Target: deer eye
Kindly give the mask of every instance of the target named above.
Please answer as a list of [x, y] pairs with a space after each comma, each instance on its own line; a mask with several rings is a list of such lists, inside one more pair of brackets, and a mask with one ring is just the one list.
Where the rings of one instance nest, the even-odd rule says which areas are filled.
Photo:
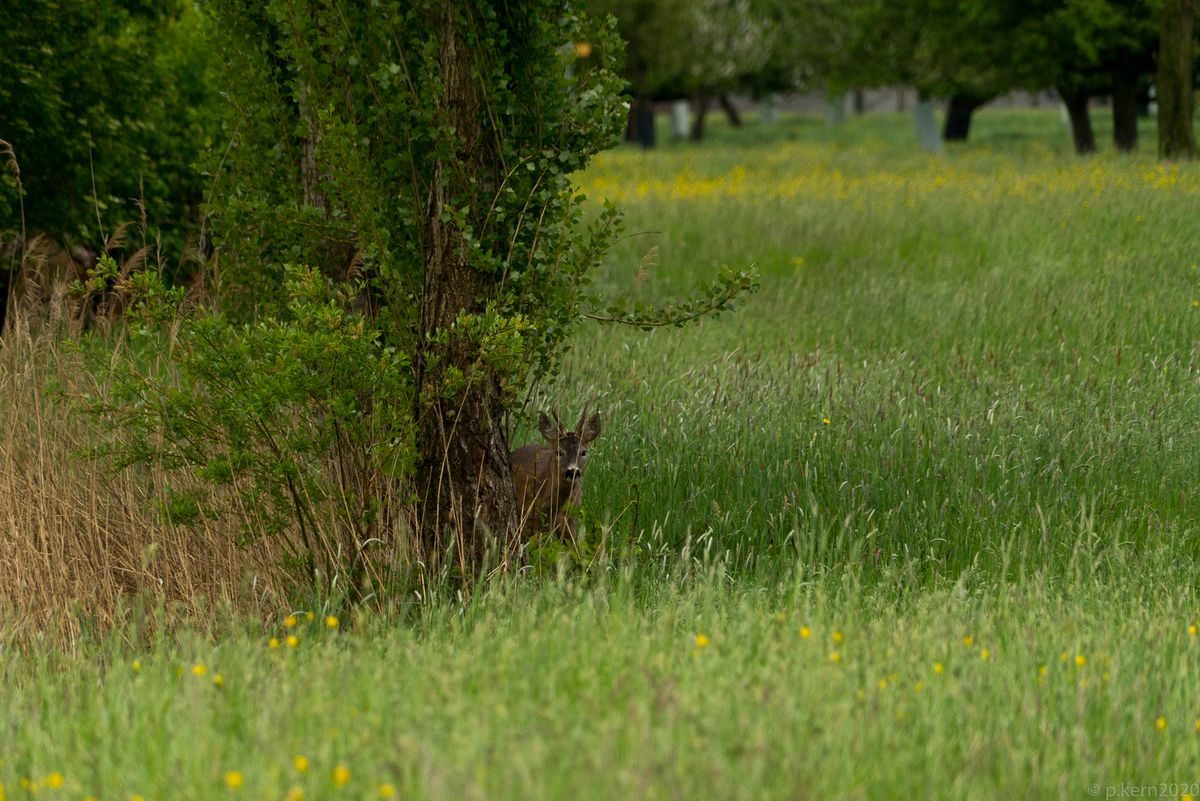
[[585, 448], [580, 451], [580, 456], [582, 457], [586, 457], [588, 452], [589, 451]]

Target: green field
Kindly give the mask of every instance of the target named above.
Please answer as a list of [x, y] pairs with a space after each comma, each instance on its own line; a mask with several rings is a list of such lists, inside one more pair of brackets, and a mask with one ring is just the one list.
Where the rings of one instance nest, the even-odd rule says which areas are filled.
[[907, 117], [855, 118], [837, 132], [804, 118], [735, 132], [714, 123], [712, 142], [606, 153], [579, 182], [589, 199], [612, 198], [626, 211], [627, 231], [598, 280], [604, 292], [653, 301], [689, 293], [722, 265], [758, 268], [763, 288], [734, 313], [687, 328], [644, 332], [585, 325], [548, 400], [576, 413], [586, 399], [605, 413], [604, 433], [592, 448], [584, 504], [588, 538], [582, 557], [539, 563], [471, 596], [405, 604], [394, 613], [303, 608], [294, 627], [213, 611], [210, 625], [159, 637], [137, 621], [111, 633], [0, 651], [0, 798], [194, 799], [1065, 798], [1196, 795], [1200, 778], [1199, 498], [1200, 462], [1200, 168], [1158, 165], [1150, 155], [1075, 159], [1057, 111], [981, 113], [971, 143], [935, 157], [918, 153]]

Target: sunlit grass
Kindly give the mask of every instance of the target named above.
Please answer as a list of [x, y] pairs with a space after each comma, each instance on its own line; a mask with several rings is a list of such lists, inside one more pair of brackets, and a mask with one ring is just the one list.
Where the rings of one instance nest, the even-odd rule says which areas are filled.
[[[601, 396], [612, 416], [589, 480], [589, 505], [599, 519], [614, 522], [616, 535], [635, 538], [657, 525], [671, 544], [701, 534], [747, 563], [769, 554], [824, 564], [902, 564], [924, 578], [952, 577], [967, 568], [1063, 570], [1084, 541], [1103, 548], [1171, 548], [1182, 560], [1194, 557], [1195, 465], [1200, 462], [1195, 339], [1200, 326], [1200, 224], [1193, 211], [1200, 171], [1189, 165], [1158, 166], [1149, 156], [1074, 159], [1032, 142], [1013, 152], [985, 147], [928, 156], [868, 136], [866, 145], [838, 148], [832, 140], [711, 149], [677, 147], [648, 155], [630, 148], [609, 154], [580, 181], [588, 196], [618, 199], [627, 212], [629, 236], [610, 258], [606, 289], [653, 299], [697, 287], [716, 264], [757, 265], [764, 287], [737, 315], [687, 330], [651, 334], [586, 328], [560, 391]], [[884, 131], [878, 118], [856, 123]], [[1043, 112], [1047, 132], [1058, 120]]]
[[907, 120], [873, 117], [831, 133], [812, 121], [791, 120], [775, 132], [716, 130], [717, 142], [606, 154], [580, 182], [588, 196], [619, 199], [631, 233], [610, 256], [599, 282], [605, 292], [658, 300], [702, 284], [715, 264], [757, 265], [764, 287], [735, 314], [675, 332], [584, 327], [551, 398], [565, 410], [589, 401], [604, 412], [604, 433], [591, 449], [584, 502], [588, 538], [608, 544], [590, 570], [542, 564], [469, 596], [400, 599], [397, 615], [300, 607], [265, 626], [214, 614], [211, 632], [161, 637], [136, 621], [104, 641], [0, 650], [0, 779], [8, 798], [189, 799], [419, 798], [510, 799], [1016, 798], [1113, 797], [1123, 789], [1194, 782], [1200, 751], [1200, 645], [1196, 590], [1200, 257], [1196, 167], [1159, 167], [1149, 156], [1072, 159], [1056, 112], [980, 115], [975, 143], [935, 158], [914, 153]]
[[[681, 589], [665, 583], [649, 595], [621, 580], [583, 592], [570, 583], [514, 587], [466, 610], [437, 607], [414, 629], [361, 618], [343, 630], [303, 623], [296, 649], [269, 649], [265, 632], [136, 648], [95, 648], [71, 658], [41, 654], [29, 662], [0, 661], [6, 688], [0, 710], [6, 745], [0, 775], [17, 798], [23, 780], [51, 798], [378, 798], [391, 788], [402, 798], [779, 798], [791, 796], [893, 798], [1083, 797], [1088, 785], [1182, 780], [1200, 754], [1196, 683], [1200, 641], [1190, 632], [1194, 599], [1087, 579], [1063, 595], [1032, 585], [980, 592], [962, 587], [927, 593], [901, 605], [863, 585], [792, 581], [756, 591], [730, 586], [703, 572]], [[1164, 586], [1179, 577], [1180, 568], [1159, 565], [1147, 579]]]

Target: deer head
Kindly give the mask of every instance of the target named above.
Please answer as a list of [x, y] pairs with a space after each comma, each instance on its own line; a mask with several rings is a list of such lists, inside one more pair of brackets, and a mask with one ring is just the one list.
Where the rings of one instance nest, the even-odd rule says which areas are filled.
[[575, 431], [565, 430], [556, 410], [552, 411], [553, 419], [544, 412], [539, 414], [539, 429], [553, 453], [552, 467], [563, 481], [576, 482], [582, 479], [587, 457], [589, 443], [599, 436], [601, 429], [600, 415], [595, 413], [588, 417], [588, 408], [586, 404]]

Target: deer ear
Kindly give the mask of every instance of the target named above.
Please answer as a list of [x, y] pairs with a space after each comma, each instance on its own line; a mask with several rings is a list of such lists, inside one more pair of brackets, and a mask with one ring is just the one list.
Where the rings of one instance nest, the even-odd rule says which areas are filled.
[[548, 442], [555, 442], [559, 437], [560, 427], [549, 418], [545, 412], [539, 412], [539, 431]]
[[587, 420], [580, 433], [580, 438], [582, 443], [587, 443], [597, 438], [601, 431], [601, 420], [600, 416], [597, 412]]

